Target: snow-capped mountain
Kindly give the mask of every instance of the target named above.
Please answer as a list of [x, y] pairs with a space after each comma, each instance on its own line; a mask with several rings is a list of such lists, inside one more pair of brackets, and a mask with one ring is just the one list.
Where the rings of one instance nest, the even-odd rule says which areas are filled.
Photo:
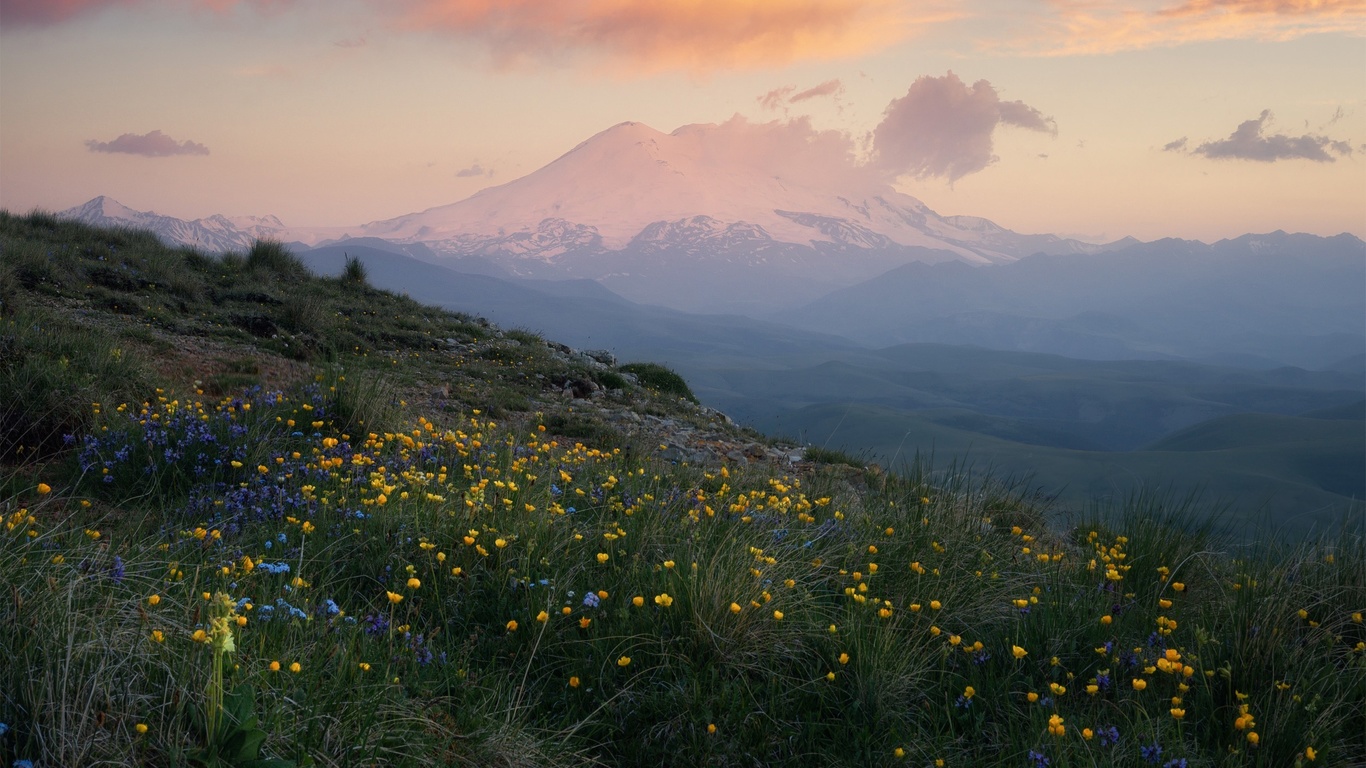
[[258, 239], [278, 238], [287, 231], [285, 225], [275, 216], [257, 217], [253, 216], [231, 217], [216, 215], [190, 221], [132, 209], [106, 196], [99, 196], [82, 205], [59, 212], [58, 216], [98, 226], [122, 226], [150, 230], [168, 244], [189, 246], [208, 252], [245, 251]]
[[761, 313], [798, 304], [912, 262], [962, 261], [973, 264], [1004, 264], [1035, 253], [1096, 253], [1120, 244], [1096, 245], [1049, 235], [1022, 235], [975, 216], [941, 216], [916, 198], [895, 190], [885, 178], [855, 162], [850, 142], [794, 124], [752, 124], [738, 117], [720, 125], [688, 125], [666, 134], [639, 123], [624, 122], [595, 135], [539, 170], [455, 203], [352, 228], [287, 228], [275, 217], [229, 219], [220, 215], [189, 221], [131, 210], [104, 196], [59, 214], [95, 224], [116, 224], [151, 229], [167, 241], [212, 251], [243, 250], [259, 237], [321, 245], [353, 238], [377, 238], [419, 248], [459, 269], [463, 261], [472, 272], [494, 268], [521, 277], [594, 279], [633, 300], [693, 311]]
[[[548, 278], [593, 278], [631, 299], [691, 310], [761, 312], [869, 278], [909, 262], [957, 260], [975, 264], [1007, 263], [1034, 253], [1095, 253], [1108, 247], [1046, 235], [1022, 235], [976, 217], [944, 217], [837, 153], [818, 161], [771, 152], [736, 149], [754, 138], [735, 134], [767, 128], [734, 122], [721, 125], [690, 125], [666, 134], [639, 123], [622, 123], [597, 134], [539, 170], [456, 203], [364, 225], [362, 234], [402, 242], [420, 242], [452, 260], [475, 257], [494, 262], [515, 275]], [[789, 154], [802, 155], [807, 146], [798, 140]]]
[[587, 248], [623, 250], [642, 237], [657, 242], [666, 231], [679, 244], [737, 237], [815, 248], [831, 246], [873, 250], [902, 246], [943, 250], [971, 263], [1003, 263], [1036, 252], [1099, 251], [1102, 247], [1049, 235], [1023, 236], [974, 217], [944, 217], [873, 175], [852, 173], [818, 179], [785, 176], [765, 163], [746, 164], [746, 157], [718, 149], [717, 126], [691, 125], [666, 134], [639, 123], [626, 122], [603, 131], [541, 169], [503, 185], [485, 189], [460, 202], [365, 225], [364, 235], [422, 242], [450, 255], [502, 256], [507, 259], [551, 262]]

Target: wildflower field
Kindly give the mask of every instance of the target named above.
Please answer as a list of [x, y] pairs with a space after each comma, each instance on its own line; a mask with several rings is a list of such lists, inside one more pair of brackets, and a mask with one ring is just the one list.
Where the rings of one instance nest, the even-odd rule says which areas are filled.
[[[307, 375], [280, 389], [257, 384], [219, 394], [164, 374], [147, 384], [101, 355], [61, 357], [106, 394], [147, 386], [142, 398], [91, 399], [62, 419], [64, 441], [0, 464], [0, 752], [6, 766], [148, 765], [797, 766], [1337, 766], [1366, 764], [1366, 544], [1359, 524], [1320, 539], [1234, 548], [1157, 498], [1076, 520], [1055, 520], [1029, 494], [987, 478], [925, 468], [895, 476], [839, 464], [677, 464], [642, 440], [580, 441], [542, 411], [411, 404], [395, 390], [362, 386], [376, 370], [426, 365], [421, 354], [355, 352], [308, 360]], [[5, 304], [3, 386], [19, 391], [18, 362], [44, 349], [27, 327], [56, 319]], [[622, 407], [689, 407], [678, 396], [642, 394]], [[528, 362], [500, 358], [498, 387], [521, 378]]]

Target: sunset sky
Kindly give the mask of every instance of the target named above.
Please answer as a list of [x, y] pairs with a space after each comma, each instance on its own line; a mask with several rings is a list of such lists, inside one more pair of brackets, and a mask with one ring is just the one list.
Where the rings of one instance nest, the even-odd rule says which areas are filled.
[[942, 214], [981, 215], [1020, 232], [1050, 232], [1087, 239], [1183, 237], [1206, 240], [1274, 230], [1366, 236], [1366, 0], [445, 0], [0, 0], [0, 208], [62, 210], [104, 193], [131, 207], [189, 219], [213, 215], [275, 214], [292, 226], [353, 225], [451, 203], [536, 170], [597, 132], [629, 119], [668, 133], [687, 124], [742, 121], [754, 129], [725, 132], [734, 141], [764, 141], [765, 131], [809, 132], [824, 155], [811, 161], [873, 170]]

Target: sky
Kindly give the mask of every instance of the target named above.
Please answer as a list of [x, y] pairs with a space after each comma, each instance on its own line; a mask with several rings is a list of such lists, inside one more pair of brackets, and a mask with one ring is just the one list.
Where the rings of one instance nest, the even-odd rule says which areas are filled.
[[945, 215], [977, 215], [1022, 233], [1052, 233], [1099, 242], [1123, 237], [1213, 240], [1272, 230], [1366, 236], [1366, 0], [440, 0], [0, 0], [0, 209], [59, 211], [105, 194], [132, 208], [184, 218], [271, 214], [292, 226], [351, 226], [444, 205], [532, 172], [609, 126], [635, 120], [667, 133], [691, 124], [723, 126], [739, 158], [774, 134], [792, 139], [810, 169], [871, 174]]

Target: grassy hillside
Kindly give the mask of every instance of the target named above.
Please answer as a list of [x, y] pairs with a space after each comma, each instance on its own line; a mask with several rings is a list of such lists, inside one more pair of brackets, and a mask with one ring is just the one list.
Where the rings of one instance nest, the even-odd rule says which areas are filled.
[[[1358, 527], [1298, 544], [1233, 548], [1189, 510], [1146, 499], [1063, 530], [1047, 525], [1047, 506], [1011, 484], [929, 471], [892, 476], [831, 451], [791, 466], [687, 397], [691, 392], [662, 367], [597, 364], [529, 334], [504, 331], [370, 288], [361, 269], [316, 279], [271, 245], [221, 260], [162, 248], [146, 237], [0, 213], [0, 393], [6, 449], [0, 469], [0, 757], [6, 765], [372, 766], [909, 765], [1301, 766], [1358, 764], [1366, 749], [1366, 541]], [[697, 461], [668, 461], [678, 442], [696, 449]]]

